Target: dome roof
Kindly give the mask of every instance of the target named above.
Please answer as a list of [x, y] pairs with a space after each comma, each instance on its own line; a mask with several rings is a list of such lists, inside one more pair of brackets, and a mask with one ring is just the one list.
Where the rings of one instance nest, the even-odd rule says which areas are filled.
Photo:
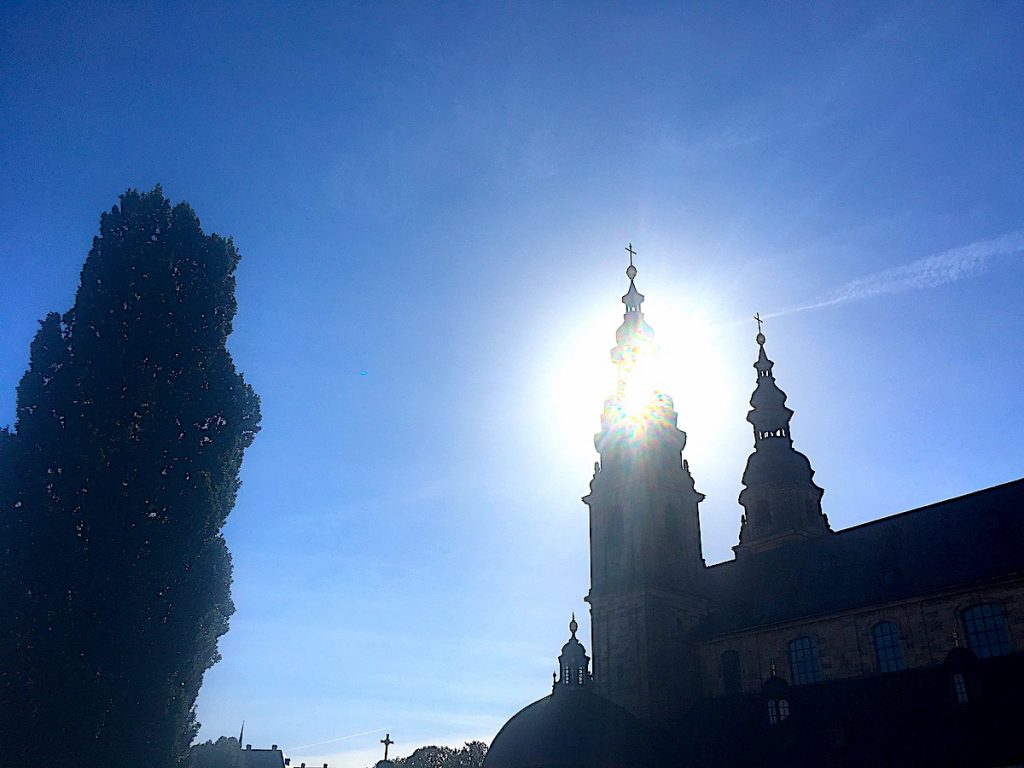
[[560, 689], [557, 685], [554, 693], [531, 704], [512, 717], [494, 738], [484, 761], [484, 768], [635, 768], [649, 768], [649, 734], [644, 725], [626, 710], [593, 693], [589, 687], [576, 687], [570, 690]]
[[650, 768], [649, 751], [652, 741], [646, 727], [630, 713], [593, 692], [593, 682], [585, 649], [576, 636], [578, 626], [574, 613], [569, 625], [571, 635], [559, 657], [559, 674], [553, 675], [553, 694], [529, 705], [510, 719], [495, 737], [485, 757], [483, 768]]

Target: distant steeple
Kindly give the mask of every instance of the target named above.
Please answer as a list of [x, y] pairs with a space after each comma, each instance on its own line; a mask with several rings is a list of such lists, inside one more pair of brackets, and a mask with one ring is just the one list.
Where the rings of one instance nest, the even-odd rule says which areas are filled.
[[773, 373], [774, 362], [767, 357], [761, 317], [755, 315], [758, 325], [758, 357], [753, 366], [757, 372], [755, 389], [750, 400], [751, 409], [746, 416], [754, 431], [754, 452], [749, 456], [743, 479], [744, 490], [740, 493], [739, 502], [744, 508], [737, 553], [771, 548], [789, 540], [806, 538], [830, 533], [830, 527], [821, 507], [822, 489], [813, 482], [814, 472], [806, 456], [793, 448], [790, 423], [794, 412], [786, 406], [787, 395], [777, 386]]
[[592, 678], [589, 667], [589, 658], [584, 647], [575, 636], [578, 626], [573, 612], [569, 627], [571, 637], [563, 647], [558, 659], [559, 665], [559, 676], [553, 679], [553, 692], [589, 688], [592, 684]]

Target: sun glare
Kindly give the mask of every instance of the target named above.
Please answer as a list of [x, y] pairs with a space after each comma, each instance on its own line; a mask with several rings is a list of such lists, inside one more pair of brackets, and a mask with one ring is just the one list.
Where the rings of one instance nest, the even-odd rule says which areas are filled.
[[626, 376], [623, 382], [623, 392], [620, 400], [620, 404], [625, 416], [631, 419], [636, 419], [646, 414], [654, 401], [656, 391], [661, 378], [655, 349], [646, 350], [636, 361]]
[[[686, 455], [690, 460], [713, 461], [719, 451], [718, 435], [725, 420], [742, 421], [746, 405], [742, 388], [744, 369], [737, 370], [723, 358], [722, 349], [728, 343], [720, 337], [724, 324], [712, 322], [701, 308], [677, 309], [672, 304], [673, 292], [660, 288], [645, 305], [645, 319], [654, 329], [653, 343], [640, 351], [624, 381], [618, 404], [623, 417], [640, 422], [654, 413], [658, 392], [671, 397], [679, 414], [679, 427], [688, 433]], [[552, 399], [547, 413], [557, 413], [556, 438], [573, 462], [594, 461], [593, 437], [600, 429], [600, 419], [606, 400], [617, 395], [616, 367], [609, 355], [622, 314], [602, 313], [576, 322], [551, 349], [557, 376], [547, 395]]]

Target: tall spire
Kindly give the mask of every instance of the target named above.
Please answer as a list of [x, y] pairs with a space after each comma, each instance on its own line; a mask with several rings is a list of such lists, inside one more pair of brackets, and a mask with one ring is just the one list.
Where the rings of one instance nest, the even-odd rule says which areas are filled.
[[751, 409], [746, 416], [754, 431], [754, 452], [749, 456], [743, 479], [744, 489], [738, 498], [745, 511], [741, 526], [738, 552], [768, 549], [790, 540], [822, 535], [830, 532], [828, 521], [821, 508], [822, 489], [813, 482], [814, 472], [806, 456], [793, 448], [790, 423], [794, 412], [786, 406], [787, 395], [777, 385], [773, 372], [774, 362], [768, 358], [765, 348], [766, 339], [761, 327], [763, 322], [759, 315], [754, 316], [758, 323], [758, 357], [754, 365], [756, 372], [756, 386], [750, 401]]
[[629, 245], [628, 290], [621, 300], [626, 307], [611, 355], [617, 374], [616, 391], [606, 400], [595, 445], [600, 457], [585, 501], [590, 511], [591, 588], [587, 599], [590, 603], [594, 660], [594, 683], [598, 693], [641, 717], [656, 720], [678, 704], [682, 688], [695, 697], [699, 686], [696, 661], [685, 647], [684, 638], [691, 627], [687, 622], [702, 611], [703, 571], [698, 506], [704, 496], [697, 491], [682, 453], [687, 435], [679, 428], [672, 398], [659, 391], [653, 333], [641, 309], [645, 297], [636, 288], [635, 251]]
[[[629, 288], [621, 298], [626, 310], [623, 316], [623, 322], [616, 331], [616, 345], [611, 351], [611, 359], [616, 368], [617, 380], [615, 394], [606, 401], [602, 421], [603, 434], [614, 434], [618, 437], [625, 435], [632, 439], [642, 436], [652, 427], [662, 426], [682, 436], [681, 451], [686, 436], [675, 427], [675, 416], [671, 398], [657, 391], [657, 363], [658, 351], [654, 343], [654, 330], [646, 323], [641, 307], [645, 297], [635, 287], [635, 279], [638, 271], [632, 260], [636, 254], [631, 243], [626, 249], [630, 255], [626, 275], [629, 280]], [[667, 420], [671, 420], [671, 426], [666, 425]]]

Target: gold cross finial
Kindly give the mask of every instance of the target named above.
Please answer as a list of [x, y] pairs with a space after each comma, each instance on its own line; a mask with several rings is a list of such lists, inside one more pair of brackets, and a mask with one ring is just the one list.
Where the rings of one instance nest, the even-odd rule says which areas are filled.
[[629, 254], [629, 266], [627, 267], [626, 274], [628, 278], [632, 281], [635, 277], [637, 273], [637, 270], [633, 263], [633, 258], [636, 254], [630, 242], [625, 249]]
[[756, 320], [758, 327], [758, 333], [755, 340], [762, 348], [765, 342], [765, 338], [762, 331], [762, 327], [764, 320], [760, 317], [759, 312], [754, 315], [755, 322]]

